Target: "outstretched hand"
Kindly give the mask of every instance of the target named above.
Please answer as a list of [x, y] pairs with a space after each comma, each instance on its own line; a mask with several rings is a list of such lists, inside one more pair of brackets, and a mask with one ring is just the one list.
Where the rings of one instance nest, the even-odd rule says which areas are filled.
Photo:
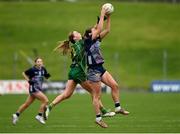
[[48, 73], [44, 75], [46, 79], [50, 78], [52, 76]]
[[106, 11], [102, 6], [101, 10], [101, 14], [104, 15], [106, 14]]

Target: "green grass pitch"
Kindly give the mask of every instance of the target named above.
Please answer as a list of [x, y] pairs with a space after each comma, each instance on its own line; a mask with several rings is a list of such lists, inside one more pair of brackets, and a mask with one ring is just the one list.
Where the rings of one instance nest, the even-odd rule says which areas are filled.
[[[54, 132], [65, 133], [95, 133], [93, 132], [102, 133], [114, 133], [127, 132], [125, 133], [134, 132], [152, 132], [150, 133], [159, 132], [167, 132], [165, 133], [174, 132], [180, 132], [180, 120], [179, 116], [180, 110], [179, 104], [180, 100], [180, 94], [170, 93], [160, 93], [134, 92], [122, 92], [121, 97], [121, 102], [123, 107], [127, 109], [131, 112], [129, 116], [116, 115], [115, 117], [109, 118], [104, 119], [110, 127], [106, 129], [103, 129], [97, 126], [94, 122], [95, 117], [91, 101], [90, 95], [82, 95], [76, 94], [72, 96], [69, 100], [65, 101], [53, 109], [45, 126], [38, 123], [35, 119], [40, 102], [36, 101], [21, 115], [20, 120], [16, 126], [13, 126], [11, 122], [11, 117], [12, 113], [16, 111], [19, 106], [25, 101], [27, 95], [8, 95], [0, 96], [0, 107], [1, 105], [0, 114], [0, 133], [9, 132], [17, 132], [15, 133], [24, 132], [34, 132], [38, 133], [47, 132], [56, 133]], [[102, 96], [103, 102], [107, 108], [113, 109], [113, 103], [111, 99], [111, 95], [103, 94]], [[50, 102], [57, 95], [48, 95]]]

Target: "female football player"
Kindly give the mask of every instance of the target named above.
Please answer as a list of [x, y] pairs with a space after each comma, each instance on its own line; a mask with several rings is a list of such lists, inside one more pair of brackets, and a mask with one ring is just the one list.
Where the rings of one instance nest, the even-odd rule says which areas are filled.
[[128, 115], [130, 113], [122, 108], [120, 105], [119, 96], [119, 87], [117, 83], [112, 76], [103, 66], [104, 60], [101, 53], [100, 46], [101, 41], [110, 31], [110, 14], [106, 14], [105, 16], [107, 17], [107, 23], [105, 29], [100, 32], [97, 35], [97, 29], [98, 24], [93, 27], [86, 30], [84, 34], [85, 41], [84, 42], [86, 47], [85, 50], [87, 54], [88, 75], [88, 79], [90, 82], [91, 86], [95, 89], [100, 89], [101, 87], [101, 82], [110, 87], [111, 87], [112, 92], [111, 92], [113, 100], [115, 104], [115, 111], [116, 113], [120, 113], [124, 115]]
[[[69, 34], [69, 39], [65, 41], [64, 41], [54, 50], [62, 50], [63, 54], [67, 54], [69, 51], [71, 54], [72, 62], [68, 76], [69, 78], [65, 89], [63, 93], [56, 97], [52, 102], [47, 108], [45, 112], [45, 116], [46, 118], [48, 117], [51, 110], [54, 106], [66, 99], [70, 97], [73, 93], [77, 84], [80, 84], [83, 88], [87, 90], [91, 93], [93, 104], [95, 110], [96, 116], [95, 122], [102, 127], [106, 129], [107, 125], [102, 119], [101, 114], [100, 107], [103, 108], [102, 104], [100, 100], [101, 90], [100, 88], [96, 89], [95, 88], [91, 88], [91, 86], [87, 80], [86, 79], [86, 74], [85, 70], [86, 64], [86, 59], [85, 52], [84, 47], [85, 49], [83, 38], [82, 40], [81, 34], [76, 31], [74, 31]], [[103, 26], [103, 21], [105, 13], [104, 9], [102, 9], [101, 12], [100, 20], [98, 26], [97, 24], [97, 29], [96, 33], [97, 35], [100, 33]]]
[[26, 81], [27, 80], [29, 84], [29, 94], [25, 102], [18, 108], [17, 112], [12, 115], [12, 123], [15, 125], [17, 123], [22, 112], [30, 106], [34, 101], [36, 99], [41, 101], [41, 104], [38, 113], [35, 118], [36, 118], [36, 120], [43, 124], [45, 124], [45, 122], [43, 116], [44, 111], [45, 107], [48, 103], [48, 99], [44, 93], [42, 91], [42, 86], [44, 78], [44, 76], [47, 80], [50, 76], [50, 75], [47, 71], [45, 67], [43, 65], [43, 60], [39, 57], [35, 59], [35, 65], [31, 68], [30, 68], [24, 72], [22, 74]]

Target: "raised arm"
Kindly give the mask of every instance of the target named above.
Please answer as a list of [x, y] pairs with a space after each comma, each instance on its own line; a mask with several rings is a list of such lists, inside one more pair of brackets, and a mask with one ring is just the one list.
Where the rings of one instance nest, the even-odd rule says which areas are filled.
[[107, 15], [107, 23], [105, 28], [100, 34], [100, 38], [103, 39], [110, 31], [110, 26], [111, 24], [110, 19], [110, 15]]
[[92, 39], [96, 39], [98, 35], [102, 32], [104, 20], [105, 12], [104, 8], [102, 8], [101, 11], [100, 20], [98, 24], [97, 23], [97, 27], [92, 29]]

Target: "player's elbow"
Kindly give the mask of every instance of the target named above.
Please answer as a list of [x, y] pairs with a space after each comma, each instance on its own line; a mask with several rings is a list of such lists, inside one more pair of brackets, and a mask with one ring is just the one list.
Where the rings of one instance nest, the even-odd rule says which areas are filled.
[[23, 77], [25, 74], [23, 71], [22, 73]]

